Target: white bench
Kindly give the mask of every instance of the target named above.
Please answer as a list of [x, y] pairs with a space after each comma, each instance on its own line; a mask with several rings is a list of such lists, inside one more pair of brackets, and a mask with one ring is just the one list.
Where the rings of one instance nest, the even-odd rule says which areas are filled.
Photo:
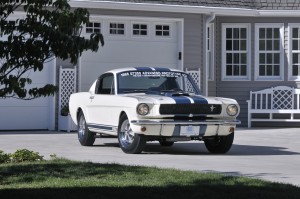
[[[300, 117], [294, 118], [294, 114], [300, 114], [300, 89], [293, 88], [285, 86], [279, 86], [270, 88], [254, 92], [250, 90], [250, 100], [247, 100], [248, 106], [248, 128], [250, 128], [253, 121], [263, 121], [286, 122], [300, 122]], [[288, 118], [274, 118], [273, 115], [282, 114], [288, 115]], [[260, 114], [268, 115], [268, 117], [262, 118], [257, 117], [253, 117], [253, 114], [259, 115]]]

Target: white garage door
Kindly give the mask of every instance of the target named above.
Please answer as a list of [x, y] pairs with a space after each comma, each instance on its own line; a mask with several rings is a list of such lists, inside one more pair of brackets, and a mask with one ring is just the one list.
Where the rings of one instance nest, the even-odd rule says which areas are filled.
[[[43, 97], [38, 99], [30, 100], [20, 100], [11, 98], [3, 99], [0, 98], [0, 130], [28, 130], [47, 129], [52, 130], [55, 128], [54, 115], [54, 102], [53, 97]], [[54, 79], [54, 73], [55, 69], [54, 66], [54, 62], [49, 62], [45, 66], [43, 71], [36, 73], [32, 72], [28, 75], [33, 81], [32, 87], [39, 87], [44, 85], [48, 83], [53, 83]]]
[[182, 69], [181, 53], [182, 51], [182, 21], [174, 19], [139, 18], [111, 18], [91, 17], [91, 22], [83, 31], [86, 36], [93, 32], [101, 32], [104, 37], [105, 45], [99, 49], [98, 53], [85, 52], [81, 58], [80, 67], [80, 71], [81, 91], [87, 91], [94, 80], [107, 70], [123, 67], [165, 67]]

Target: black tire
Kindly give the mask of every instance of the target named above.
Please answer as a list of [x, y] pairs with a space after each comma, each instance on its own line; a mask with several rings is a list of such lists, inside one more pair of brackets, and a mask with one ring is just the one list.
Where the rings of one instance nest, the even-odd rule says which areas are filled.
[[138, 134], [134, 133], [130, 127], [130, 124], [128, 119], [126, 115], [124, 114], [123, 114], [120, 119], [118, 129], [118, 139], [120, 147], [124, 153], [133, 154], [137, 154], [142, 152], [146, 144], [146, 137], [143, 135]]
[[227, 153], [230, 149], [233, 143], [234, 137], [234, 133], [232, 133], [227, 136], [221, 136], [210, 139], [205, 139], [204, 142], [206, 147], [209, 152], [216, 154], [222, 154]]
[[78, 123], [77, 127], [78, 129], [78, 139], [81, 145], [84, 146], [92, 146], [94, 143], [96, 138], [95, 137], [95, 133], [92, 132], [88, 130], [88, 129], [84, 115], [82, 111], [80, 111], [78, 117]]
[[159, 142], [161, 146], [165, 147], [169, 147], [173, 146], [174, 142], [171, 141], [161, 140]]

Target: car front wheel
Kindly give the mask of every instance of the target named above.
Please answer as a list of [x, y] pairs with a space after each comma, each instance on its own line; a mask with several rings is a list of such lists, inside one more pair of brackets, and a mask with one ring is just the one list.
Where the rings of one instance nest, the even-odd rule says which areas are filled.
[[78, 139], [81, 145], [86, 146], [92, 146], [94, 144], [95, 140], [95, 134], [88, 130], [88, 129], [84, 115], [82, 111], [81, 110], [78, 116]]
[[221, 136], [209, 139], [205, 139], [204, 142], [206, 147], [209, 152], [216, 154], [223, 154], [229, 151], [233, 143], [234, 137], [234, 133], [232, 133], [226, 136]]
[[134, 154], [141, 153], [144, 148], [146, 143], [146, 139], [144, 135], [137, 134], [132, 131], [129, 121], [126, 115], [122, 115], [120, 119], [118, 130], [118, 138], [119, 144], [123, 152], [130, 154]]

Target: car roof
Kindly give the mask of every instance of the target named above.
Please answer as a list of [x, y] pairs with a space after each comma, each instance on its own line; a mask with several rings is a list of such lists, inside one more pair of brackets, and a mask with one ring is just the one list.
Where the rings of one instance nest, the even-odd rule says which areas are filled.
[[160, 67], [129, 67], [125, 68], [120, 68], [111, 70], [106, 72], [107, 73], [113, 73], [115, 74], [128, 71], [150, 71], [167, 72], [171, 71], [178, 72], [184, 72], [184, 71], [176, 69]]

